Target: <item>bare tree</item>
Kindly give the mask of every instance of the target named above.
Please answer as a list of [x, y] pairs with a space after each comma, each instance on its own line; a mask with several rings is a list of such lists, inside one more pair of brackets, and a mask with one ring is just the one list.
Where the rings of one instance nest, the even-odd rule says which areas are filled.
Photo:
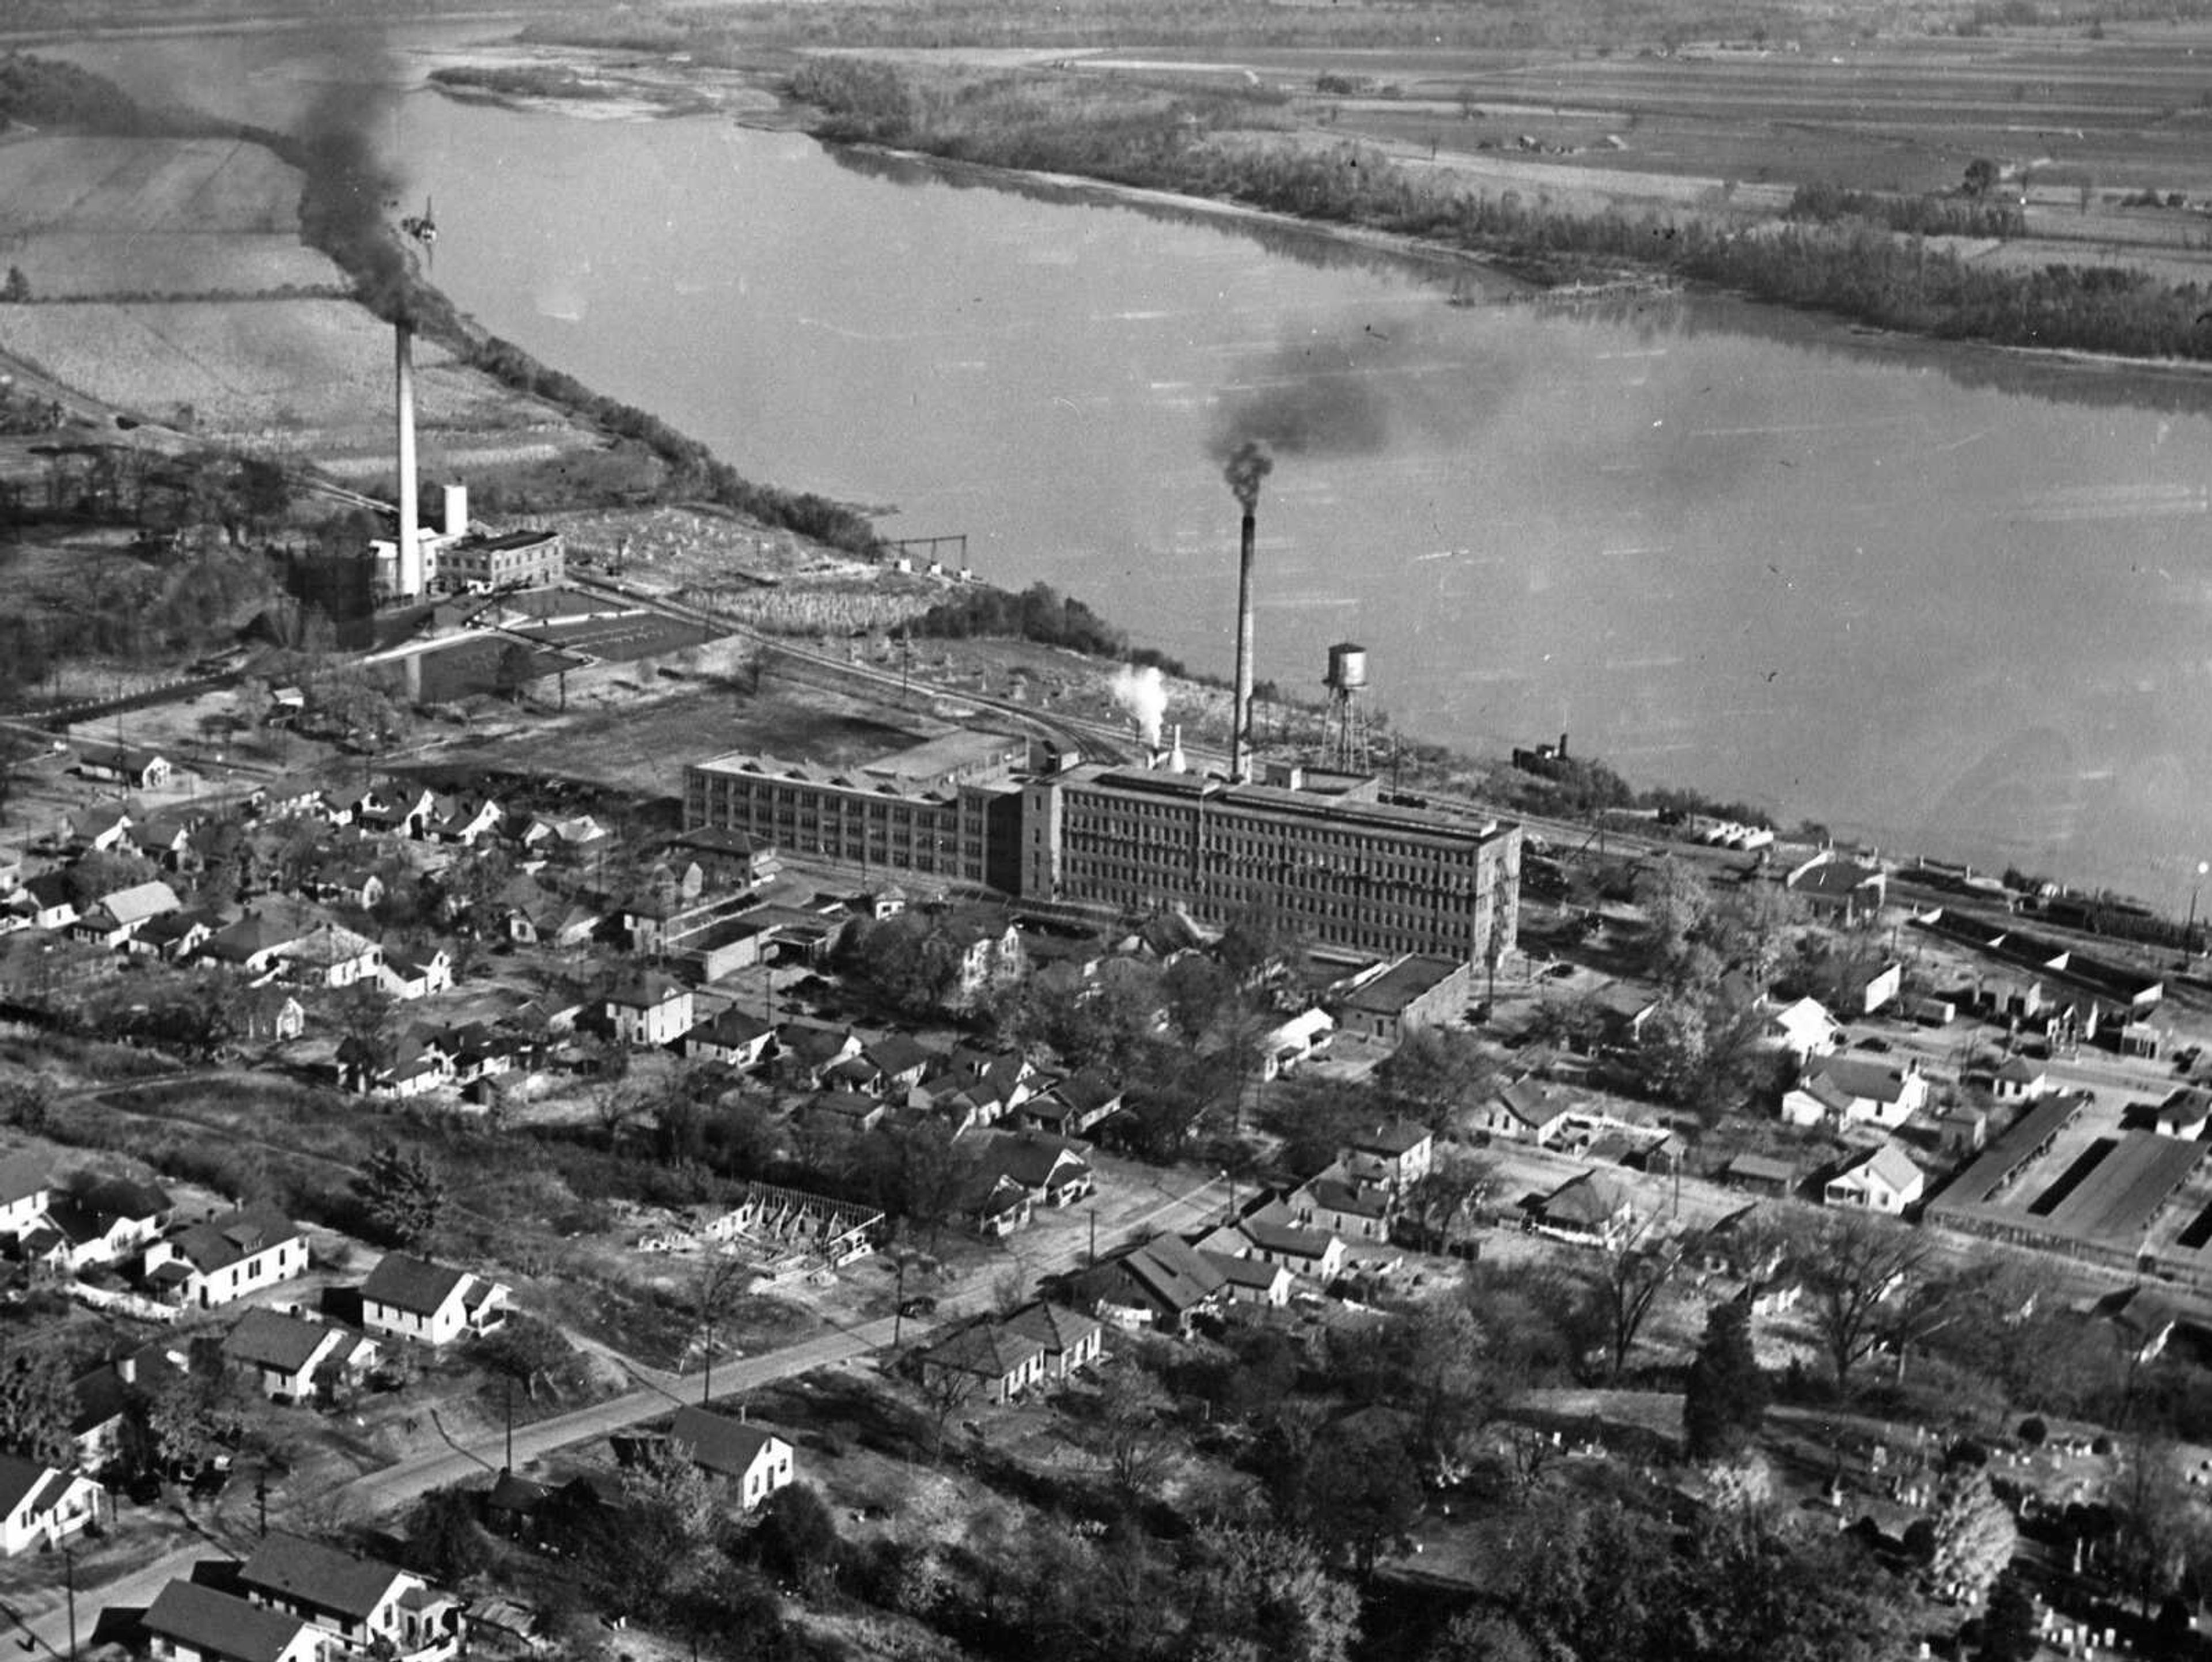
[[1684, 1257], [1680, 1240], [1657, 1233], [1652, 1219], [1642, 1220], [1605, 1249], [1600, 1270], [1588, 1284], [1592, 1304], [1602, 1326], [1609, 1359], [1609, 1378], [1617, 1381], [1625, 1371], [1627, 1359], [1659, 1299], [1680, 1271]]
[[714, 1359], [719, 1330], [750, 1284], [750, 1269], [743, 1260], [710, 1244], [700, 1259], [688, 1286], [689, 1301], [696, 1324], [696, 1336], [702, 1348], [704, 1363], [701, 1402], [711, 1401]]
[[1909, 1292], [1924, 1275], [1933, 1251], [1927, 1242], [1900, 1223], [1863, 1212], [1823, 1213], [1807, 1229], [1794, 1256], [1802, 1270], [1809, 1303], [1808, 1312], [1839, 1390], [1848, 1389], [1852, 1371], [1883, 1340], [1888, 1301]]

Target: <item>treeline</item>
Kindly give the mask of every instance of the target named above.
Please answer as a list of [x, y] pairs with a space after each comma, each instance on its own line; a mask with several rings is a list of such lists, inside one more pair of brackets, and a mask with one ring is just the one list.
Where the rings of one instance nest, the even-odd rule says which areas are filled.
[[1068, 648], [1088, 656], [1120, 659], [1143, 667], [1157, 667], [1165, 675], [1188, 679], [1188, 672], [1180, 661], [1147, 648], [1132, 648], [1125, 632], [1107, 622], [1080, 600], [1064, 596], [1041, 581], [1018, 593], [983, 586], [964, 588], [955, 597], [937, 604], [902, 626], [907, 634], [931, 638], [1014, 637]]
[[154, 136], [197, 133], [201, 124], [163, 112], [147, 111], [109, 80], [64, 62], [11, 51], [0, 58], [0, 130], [16, 125], [123, 136]]
[[616, 96], [615, 90], [603, 83], [588, 80], [571, 68], [545, 65], [449, 65], [433, 70], [428, 78], [435, 84], [466, 91], [478, 91], [502, 97], [544, 97], [569, 99], [604, 99]]
[[1626, 40], [1678, 41], [1747, 38], [1763, 29], [1776, 37], [1813, 39], [1842, 31], [1794, 8], [1772, 3], [1723, 4], [1702, 11], [1662, 0], [1613, 0], [1604, 7], [1582, 8], [1521, 0], [1376, 6], [1286, 6], [1248, 0], [1092, 0], [1076, 7], [1044, 0], [939, 0], [923, 9], [895, 0], [768, 0], [740, 9], [691, 6], [613, 12], [531, 26], [522, 39], [630, 52], [682, 52], [714, 67], [742, 68], [757, 60], [760, 45], [985, 46], [1232, 46], [1242, 48], [1471, 48], [1590, 45], [1607, 51]]
[[[875, 143], [992, 165], [1075, 172], [1116, 182], [1231, 200], [1309, 219], [1357, 224], [1469, 250], [1543, 281], [1636, 267], [1917, 335], [2147, 358], [2212, 358], [2207, 290], [2195, 283], [2166, 286], [2140, 271], [2058, 265], [2026, 272], [1978, 265], [1859, 220], [1791, 223], [1752, 231], [1689, 216], [1568, 213], [1507, 191], [1494, 196], [1400, 168], [1378, 150], [1350, 143], [1320, 151], [1235, 137], [1222, 130], [1266, 119], [1255, 106], [1240, 119], [1232, 93], [1171, 100], [1168, 119], [1137, 119], [1099, 109], [1100, 97], [1043, 99], [1034, 79], [981, 71], [923, 77], [866, 61], [810, 60], [792, 77], [792, 93], [826, 112], [820, 130], [831, 139]], [[1139, 92], [1136, 107], [1154, 107], [1158, 94]]]
[[1789, 219], [1826, 225], [1846, 220], [1863, 221], [1899, 234], [2004, 239], [2026, 235], [2025, 212], [2015, 204], [1929, 194], [1909, 196], [1848, 190], [1832, 184], [1806, 184], [1796, 188], [1785, 214]]

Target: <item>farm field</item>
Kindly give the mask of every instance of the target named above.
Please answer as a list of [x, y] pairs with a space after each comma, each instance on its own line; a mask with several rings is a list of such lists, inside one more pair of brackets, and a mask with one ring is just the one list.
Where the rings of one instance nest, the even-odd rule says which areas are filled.
[[84, 297], [258, 294], [286, 289], [343, 289], [344, 277], [331, 261], [298, 241], [299, 174], [264, 149], [237, 141], [40, 137], [0, 142], [0, 198], [10, 204], [7, 224], [0, 232], [0, 259], [24, 271], [35, 301]]
[[[2130, 265], [2175, 283], [2212, 275], [2212, 27], [2108, 22], [2100, 40], [2078, 30], [2027, 29], [2002, 35], [1865, 41], [1808, 50], [1686, 46], [1674, 52], [1157, 49], [1081, 54], [1049, 60], [1071, 75], [1270, 88], [1290, 95], [1280, 118], [1304, 145], [1373, 144], [1408, 168], [1437, 167], [1467, 186], [1573, 211], [1687, 211], [1747, 221], [1779, 215], [1799, 184], [1911, 193], [1955, 192], [1972, 159], [1990, 157], [2024, 191], [2029, 236], [1976, 252], [1991, 263], [2033, 270], [2054, 260]], [[1000, 54], [953, 51], [900, 55], [1004, 68]], [[2176, 206], [2122, 206], [2144, 191], [2182, 198]]]

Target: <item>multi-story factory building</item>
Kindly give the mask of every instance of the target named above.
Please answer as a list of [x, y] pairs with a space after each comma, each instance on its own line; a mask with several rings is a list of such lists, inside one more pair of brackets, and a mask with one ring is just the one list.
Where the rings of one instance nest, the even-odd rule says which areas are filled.
[[1024, 782], [1018, 894], [1141, 911], [1177, 904], [1215, 924], [1255, 906], [1271, 906], [1321, 947], [1362, 955], [1435, 954], [1471, 963], [1516, 943], [1520, 828], [1381, 801], [1376, 780], [1321, 775], [1322, 789], [1298, 769], [1272, 769], [1268, 783], [1234, 784], [1218, 778], [1155, 770], [1084, 767]]
[[1012, 822], [1020, 806], [1007, 783], [1029, 757], [1027, 741], [1000, 734], [959, 733], [930, 740], [862, 765], [842, 768], [743, 753], [728, 754], [686, 766], [684, 791], [685, 826], [740, 831], [773, 843], [789, 857], [824, 859], [1008, 888], [1005, 866], [1014, 848]]
[[984, 884], [1020, 898], [1129, 915], [1177, 904], [1217, 926], [1252, 906], [1272, 906], [1325, 950], [1358, 955], [1434, 954], [1474, 963], [1516, 944], [1520, 828], [1382, 801], [1374, 778], [1272, 769], [1267, 782], [1243, 784], [1159, 768], [1061, 767], [1005, 735], [963, 734], [939, 740], [844, 770], [738, 754], [686, 768], [686, 827], [719, 827], [772, 839], [793, 858], [821, 857]]

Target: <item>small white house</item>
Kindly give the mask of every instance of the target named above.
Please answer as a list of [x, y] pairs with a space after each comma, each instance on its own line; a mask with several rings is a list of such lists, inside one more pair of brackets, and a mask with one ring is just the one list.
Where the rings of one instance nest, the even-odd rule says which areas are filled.
[[0, 1553], [11, 1557], [33, 1547], [52, 1548], [97, 1519], [106, 1495], [101, 1486], [91, 1479], [13, 1456], [0, 1456]]
[[1808, 1062], [1803, 1079], [1782, 1100], [1782, 1116], [1786, 1123], [1802, 1127], [1869, 1123], [1888, 1129], [1902, 1125], [1925, 1105], [1929, 1087], [1915, 1060], [1893, 1067], [1868, 1057], [1837, 1054], [1815, 1056]]
[[182, 1228], [148, 1247], [143, 1263], [143, 1278], [159, 1298], [185, 1307], [213, 1308], [305, 1272], [309, 1265], [308, 1243], [304, 1233], [290, 1221], [270, 1208], [243, 1208]]
[[362, 1324], [368, 1331], [440, 1347], [465, 1335], [483, 1334], [504, 1324], [511, 1291], [505, 1286], [464, 1271], [395, 1251], [386, 1255], [362, 1287]]
[[793, 1449], [788, 1442], [760, 1426], [687, 1404], [678, 1411], [669, 1434], [669, 1443], [702, 1469], [738, 1486], [742, 1507], [749, 1510], [793, 1480]]
[[1894, 1143], [1885, 1143], [1858, 1160], [1826, 1184], [1824, 1194], [1825, 1203], [1896, 1215], [1920, 1199], [1924, 1189], [1924, 1176], [1917, 1165]]
[[1813, 1056], [1835, 1050], [1838, 1036], [1838, 1025], [1823, 1005], [1812, 997], [1803, 997], [1768, 1014], [1762, 1033], [1767, 1043], [1794, 1056], [1801, 1064]]

